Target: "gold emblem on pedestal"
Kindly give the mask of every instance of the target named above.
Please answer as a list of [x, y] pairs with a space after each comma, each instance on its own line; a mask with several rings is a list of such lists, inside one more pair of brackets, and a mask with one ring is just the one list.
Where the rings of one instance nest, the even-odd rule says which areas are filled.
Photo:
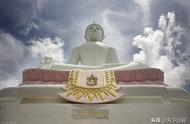
[[87, 76], [87, 83], [86, 81], [87, 85], [92, 86], [98, 85], [97, 84], [97, 79], [99, 78], [95, 77], [92, 73], [88, 78]]
[[[108, 71], [104, 72], [104, 86], [98, 87], [84, 87], [80, 86], [79, 77], [80, 79], [80, 71], [71, 71], [69, 75], [68, 84], [67, 82], [66, 88], [65, 97], [69, 97], [71, 96], [75, 97], [76, 100], [80, 100], [82, 97], [84, 98], [88, 97], [87, 98], [89, 101], [89, 103], [93, 101], [94, 99], [102, 101], [104, 101], [107, 95], [108, 96], [116, 97], [116, 92], [115, 90], [116, 86], [116, 82], [115, 78], [114, 73], [113, 71]], [[98, 85], [98, 84], [97, 80], [99, 79], [92, 74], [86, 79], [87, 81], [87, 85], [91, 86]]]

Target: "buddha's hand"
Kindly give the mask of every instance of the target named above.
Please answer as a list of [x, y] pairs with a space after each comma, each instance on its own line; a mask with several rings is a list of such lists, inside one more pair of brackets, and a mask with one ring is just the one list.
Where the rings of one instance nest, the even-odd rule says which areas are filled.
[[53, 63], [53, 58], [49, 57], [44, 57], [41, 62], [40, 64], [40, 68], [47, 69], [51, 68], [51, 66]]

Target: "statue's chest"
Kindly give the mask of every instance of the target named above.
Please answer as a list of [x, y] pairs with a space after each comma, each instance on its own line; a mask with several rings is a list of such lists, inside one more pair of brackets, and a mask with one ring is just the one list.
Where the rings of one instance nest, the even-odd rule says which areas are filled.
[[86, 57], [84, 58], [88, 57], [87, 58], [91, 57], [94, 58], [105, 59], [108, 53], [108, 52], [107, 48], [97, 47], [99, 46], [95, 47], [88, 47], [80, 50], [80, 53], [81, 57]]
[[94, 65], [100, 65], [105, 63], [106, 61], [106, 57], [107, 59], [108, 52], [107, 48], [97, 47], [86, 47], [88, 48], [80, 49], [80, 53], [78, 54], [80, 54], [80, 58], [83, 64], [84, 63], [90, 63]]

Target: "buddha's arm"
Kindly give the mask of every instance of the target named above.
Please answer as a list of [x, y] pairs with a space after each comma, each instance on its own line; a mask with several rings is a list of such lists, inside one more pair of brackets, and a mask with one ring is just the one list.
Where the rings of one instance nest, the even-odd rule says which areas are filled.
[[74, 48], [72, 52], [70, 60], [69, 59], [69, 64], [73, 64], [78, 65], [79, 61], [80, 61], [79, 50], [78, 48]]
[[114, 48], [109, 48], [108, 55], [106, 59], [106, 63], [119, 63], [116, 51]]

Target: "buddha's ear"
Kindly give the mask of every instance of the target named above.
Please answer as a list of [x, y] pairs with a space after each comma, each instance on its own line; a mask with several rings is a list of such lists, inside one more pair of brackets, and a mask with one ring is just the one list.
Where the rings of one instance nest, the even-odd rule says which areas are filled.
[[87, 41], [87, 36], [85, 35], [84, 36], [84, 37]]
[[102, 42], [104, 40], [105, 36], [103, 34], [102, 38]]

